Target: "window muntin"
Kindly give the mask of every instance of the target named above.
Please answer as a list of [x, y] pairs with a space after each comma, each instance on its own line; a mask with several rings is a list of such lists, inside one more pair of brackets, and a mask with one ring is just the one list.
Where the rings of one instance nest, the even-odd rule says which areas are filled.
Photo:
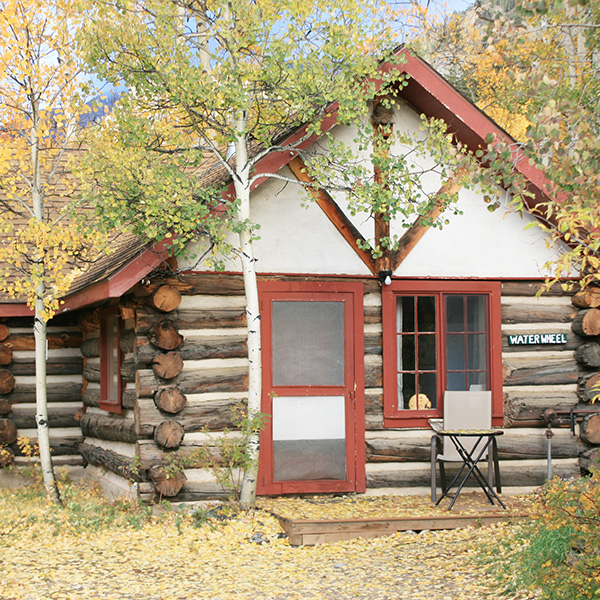
[[423, 394], [434, 408], [437, 396], [437, 370], [438, 366], [437, 349], [437, 341], [438, 335], [436, 314], [437, 298], [433, 296], [398, 295], [396, 299], [397, 364], [398, 410], [407, 410], [424, 400]]

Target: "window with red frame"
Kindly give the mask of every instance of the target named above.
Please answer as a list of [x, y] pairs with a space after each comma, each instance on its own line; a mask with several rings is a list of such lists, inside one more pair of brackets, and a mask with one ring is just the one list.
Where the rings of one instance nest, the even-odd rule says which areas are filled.
[[493, 390], [496, 422], [502, 418], [500, 304], [500, 285], [495, 282], [410, 282], [396, 281], [383, 289], [384, 407], [386, 426], [414, 426], [427, 425], [427, 419], [443, 415], [443, 393], [447, 390]]
[[101, 371], [100, 392], [100, 408], [111, 412], [120, 413], [122, 409], [122, 394], [121, 363], [122, 357], [120, 347], [120, 341], [121, 321], [119, 312], [117, 308], [104, 311], [100, 316], [100, 367]]

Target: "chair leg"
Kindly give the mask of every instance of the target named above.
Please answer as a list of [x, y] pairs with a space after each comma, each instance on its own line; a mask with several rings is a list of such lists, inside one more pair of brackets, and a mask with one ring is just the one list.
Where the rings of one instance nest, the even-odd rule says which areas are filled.
[[431, 454], [430, 458], [431, 466], [431, 501], [436, 504], [437, 498], [437, 490], [436, 467], [437, 457], [438, 453], [438, 449], [437, 436], [433, 435], [431, 441]]
[[493, 459], [495, 475], [495, 484], [496, 490], [498, 494], [502, 493], [500, 473], [499, 464], [498, 453], [496, 440], [495, 437], [492, 441], [491, 448]]
[[447, 490], [446, 483], [446, 479], [444, 462], [443, 461], [439, 461], [440, 473], [440, 483], [441, 485], [442, 493], [445, 494]]

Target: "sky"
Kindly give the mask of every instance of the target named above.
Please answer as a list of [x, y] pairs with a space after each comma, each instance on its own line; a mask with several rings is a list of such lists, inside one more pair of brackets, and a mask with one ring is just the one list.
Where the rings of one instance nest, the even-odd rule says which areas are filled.
[[[475, 0], [430, 0], [429, 7], [440, 12], [448, 12], [450, 13], [459, 11], [463, 11], [470, 7], [474, 5]], [[426, 4], [428, 0], [420, 0], [422, 4]]]

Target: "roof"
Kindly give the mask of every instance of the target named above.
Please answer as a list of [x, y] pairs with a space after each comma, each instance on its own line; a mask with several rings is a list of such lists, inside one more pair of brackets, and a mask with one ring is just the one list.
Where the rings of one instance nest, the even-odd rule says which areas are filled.
[[[516, 170], [527, 179], [529, 190], [533, 195], [530, 207], [549, 198], [546, 191], [547, 181], [543, 173], [518, 152], [518, 144], [512, 137], [458, 91], [449, 82], [424, 60], [404, 48], [398, 48], [397, 53], [402, 59], [396, 64], [386, 63], [381, 66], [382, 75], [393, 70], [408, 75], [408, 84], [399, 91], [399, 96], [408, 103], [418, 112], [428, 116], [444, 120], [455, 137], [473, 151], [486, 145], [486, 138], [489, 134], [512, 145], [515, 149], [514, 162]], [[111, 254], [100, 258], [76, 278], [61, 310], [75, 309], [107, 298], [119, 296], [153, 270], [167, 257], [169, 243], [143, 244], [137, 237], [123, 233], [116, 241]], [[235, 195], [228, 171], [214, 157], [210, 157], [202, 164], [205, 170], [201, 180], [202, 185], [229, 184], [228, 193]], [[255, 172], [268, 174], [275, 173], [295, 158], [296, 154], [288, 149], [267, 154], [256, 165]], [[304, 140], [307, 124], [290, 131], [282, 132], [278, 146], [283, 147], [302, 141], [296, 146], [300, 150], [308, 148], [316, 139], [316, 134]], [[325, 134], [337, 124], [337, 104], [328, 106], [320, 131]], [[0, 304], [0, 314], [31, 314], [21, 303]], [[260, 185], [264, 179], [254, 182], [253, 187]], [[251, 150], [256, 154], [261, 148], [256, 147]]]

